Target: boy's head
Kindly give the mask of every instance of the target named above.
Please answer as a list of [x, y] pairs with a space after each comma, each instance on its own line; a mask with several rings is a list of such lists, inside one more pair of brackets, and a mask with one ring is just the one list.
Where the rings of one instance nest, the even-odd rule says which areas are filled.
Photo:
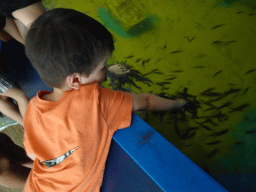
[[42, 15], [32, 24], [27, 34], [25, 41], [25, 48], [26, 54], [33, 66], [37, 71], [42, 80], [50, 87], [58, 88], [62, 88], [68, 80], [77, 81], [76, 77], [80, 80], [82, 74], [82, 84], [89, 84], [93, 82], [98, 82], [100, 83], [106, 79], [106, 63], [109, 56], [111, 56], [114, 50], [114, 42], [111, 33], [99, 22], [83, 13], [71, 9], [57, 8], [49, 11]]

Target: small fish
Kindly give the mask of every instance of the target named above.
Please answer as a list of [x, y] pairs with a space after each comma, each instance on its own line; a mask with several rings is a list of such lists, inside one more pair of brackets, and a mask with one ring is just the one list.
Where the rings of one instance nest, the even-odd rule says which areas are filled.
[[218, 108], [209, 102], [202, 101], [203, 103], [213, 108], [214, 109], [218, 109]]
[[164, 49], [166, 49], [167, 45], [165, 45]]
[[223, 70], [221, 70], [217, 72], [213, 75], [213, 78], [217, 75], [221, 73]]
[[129, 56], [123, 58], [131, 58], [135, 56], [133, 55], [131, 55]]
[[202, 95], [210, 97], [213, 97], [222, 96], [222, 94], [217, 92], [210, 92], [201, 94]]
[[149, 62], [151, 59], [151, 58], [147, 60], [143, 60], [142, 64], [145, 68], [145, 65], [144, 64]]
[[171, 72], [177, 73], [184, 72], [184, 70], [175, 70]]
[[212, 124], [214, 126], [218, 126], [218, 124], [214, 123], [211, 119], [207, 118], [205, 122], [202, 123], [207, 123], [208, 122]]
[[223, 115], [221, 111], [220, 110], [218, 114], [213, 116], [214, 117], [218, 118], [219, 122], [223, 122], [221, 120], [221, 118], [225, 118], [228, 119], [228, 116], [224, 114]]
[[245, 95], [246, 94], [250, 87], [248, 87], [244, 90], [243, 95]]
[[221, 44], [225, 42], [222, 41], [213, 41], [212, 44]]
[[215, 149], [208, 155], [207, 154], [207, 158], [209, 158], [216, 154], [218, 150], [217, 148]]
[[230, 130], [226, 129], [220, 132], [216, 132], [208, 136], [214, 136], [212, 137], [224, 135], [225, 134], [229, 132], [229, 131]]
[[251, 130], [253, 131], [247, 131], [244, 133], [249, 134], [254, 134], [256, 131], [256, 130]]
[[165, 73], [159, 72], [153, 72], [156, 74], [163, 75]]
[[200, 65], [198, 66], [192, 67], [195, 68], [205, 68], [205, 66]]
[[184, 52], [182, 51], [175, 51], [171, 52], [172, 54], [177, 53]]
[[247, 75], [248, 74], [256, 71], [256, 69], [252, 69], [248, 71], [243, 75]]
[[215, 29], [226, 25], [224, 24], [222, 24], [220, 25], [215, 26], [211, 29]]
[[155, 63], [160, 62], [158, 61], [162, 60], [162, 57], [158, 59]]
[[238, 42], [235, 40], [231, 41], [229, 41], [224, 44], [224, 46], [225, 46], [231, 43]]
[[213, 87], [209, 88], [202, 92], [201, 94], [205, 93], [210, 92], [216, 89], [216, 87]]
[[159, 82], [155, 84], [162, 86], [166, 84], [172, 84], [169, 82]]
[[142, 60], [142, 58], [140, 58], [135, 61], [136, 63]]
[[181, 136], [181, 139], [184, 140], [190, 139], [196, 135], [196, 134], [195, 130], [194, 132], [188, 135], [186, 134]]
[[245, 109], [251, 105], [248, 103], [245, 104], [242, 104], [242, 105], [236, 108], [230, 108], [234, 111], [231, 112], [240, 111], [241, 111]]
[[158, 71], [158, 69], [154, 69], [154, 70], [150, 72], [143, 75], [141, 76], [143, 77], [150, 74], [151, 73], [155, 73], [153, 72]]
[[207, 126], [206, 126], [201, 123], [199, 123], [195, 121], [197, 124], [209, 131], [213, 131]]
[[247, 16], [250, 16], [255, 15], [255, 13], [252, 13]]
[[206, 55], [206, 54], [202, 54], [197, 57], [200, 58], [207, 56]]
[[188, 38], [188, 41], [191, 42], [196, 38], [194, 36], [193, 38], [189, 40]]
[[239, 12], [236, 13], [239, 14], [244, 13], [241, 11]]
[[234, 86], [238, 84], [235, 84], [229, 83], [229, 85]]
[[198, 125], [197, 127], [193, 127], [186, 129], [185, 130], [185, 131], [189, 131], [201, 129], [200, 128]]
[[164, 88], [160, 90], [162, 90], [162, 91], [170, 89], [171, 88]]
[[178, 77], [174, 77], [170, 78], [165, 80], [173, 80], [177, 78]]
[[215, 145], [220, 143], [223, 142], [219, 140], [219, 141], [212, 142], [208, 143], [204, 143], [207, 145]]
[[233, 104], [232, 102], [228, 102], [226, 103], [225, 103], [218, 108], [217, 111], [218, 111], [223, 108], [227, 107]]
[[243, 89], [231, 89], [227, 92], [230, 93], [237, 93], [241, 91]]
[[147, 49], [151, 44], [147, 46], [143, 49]]

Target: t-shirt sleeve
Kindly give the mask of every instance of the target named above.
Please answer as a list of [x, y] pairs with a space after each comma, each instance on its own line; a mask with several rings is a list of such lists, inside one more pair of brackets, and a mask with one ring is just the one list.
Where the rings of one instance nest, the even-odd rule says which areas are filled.
[[115, 132], [119, 129], [121, 129], [129, 127], [131, 123], [132, 113], [132, 99], [131, 95], [127, 92], [125, 92], [113, 90], [99, 86], [99, 100], [102, 114], [109, 128], [110, 129]]

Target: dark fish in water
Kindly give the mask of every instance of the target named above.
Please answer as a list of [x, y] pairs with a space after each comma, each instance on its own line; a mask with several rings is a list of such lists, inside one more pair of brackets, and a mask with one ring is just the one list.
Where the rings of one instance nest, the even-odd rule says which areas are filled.
[[204, 122], [201, 123], [207, 123], [208, 122], [212, 124], [214, 126], [218, 126], [218, 124], [214, 123], [211, 119], [207, 118]]
[[163, 75], [165, 73], [159, 72], [153, 72], [156, 74]]
[[190, 131], [200, 129], [200, 127], [198, 126], [196, 127], [192, 127], [184, 130], [186, 131]]
[[130, 58], [134, 57], [132, 54], [131, 56], [123, 57], [126, 58]]
[[162, 91], [170, 89], [171, 88], [164, 88], [160, 90], [162, 90]]
[[221, 70], [217, 72], [213, 75], [213, 78], [217, 75], [221, 73], [223, 70]]
[[248, 87], [244, 90], [243, 95], [245, 95], [246, 94], [250, 87]]
[[147, 49], [151, 44], [147, 46], [143, 49]]
[[166, 49], [167, 46], [165, 45], [164, 49]]
[[256, 130], [251, 130], [253, 131], [247, 131], [244, 133], [249, 134], [254, 134], [256, 131]]
[[223, 108], [227, 107], [233, 104], [232, 102], [228, 102], [226, 103], [225, 103], [218, 108], [217, 111], [218, 111]]
[[255, 13], [252, 13], [247, 16], [250, 16], [255, 15]]
[[140, 58], [135, 61], [136, 63], [140, 61], [141, 60], [143, 59], [141, 58]]
[[[196, 134], [195, 130], [194, 132], [188, 135], [189, 134], [185, 134], [181, 136], [181, 139], [184, 140], [190, 139], [196, 135]], [[189, 130], [189, 132], [190, 132], [190, 131]]]
[[224, 114], [223, 115], [221, 111], [218, 111], [220, 112], [216, 115], [212, 116], [213, 117], [218, 118], [219, 122], [223, 122], [221, 120], [221, 118], [225, 118], [228, 119], [228, 116]]
[[201, 65], [193, 67], [194, 68], [205, 68], [205, 66], [201, 66], [203, 65], [199, 66]]
[[194, 36], [193, 38], [189, 40], [188, 38], [188, 41], [191, 42], [196, 38]]
[[171, 52], [172, 54], [177, 53], [184, 52], [182, 51], [175, 51]]
[[195, 121], [196, 123], [207, 130], [212, 131], [209, 127], [204, 125], [201, 123], [199, 123]]
[[159, 62], [162, 58], [162, 57], [158, 59], [155, 63]]
[[184, 89], [184, 93], [187, 93], [188, 92], [188, 88], [186, 86]]
[[171, 72], [177, 73], [184, 72], [184, 70], [175, 70]]
[[215, 29], [226, 25], [224, 24], [222, 24], [220, 25], [215, 26], [211, 29]]
[[215, 149], [208, 155], [207, 154], [207, 158], [209, 158], [216, 154], [218, 150], [217, 148]]
[[204, 143], [207, 145], [215, 145], [221, 143], [223, 141], [218, 140], [220, 141], [217, 141], [209, 143]]
[[239, 14], [244, 13], [241, 11], [239, 12], [236, 13]]
[[169, 82], [159, 82], [155, 84], [162, 86], [166, 84], [172, 84]]
[[241, 91], [243, 89], [236, 89], [230, 88], [229, 90], [223, 93], [222, 97], [224, 98], [230, 94], [233, 93], [237, 93]]
[[147, 60], [143, 60], [142, 64], [145, 68], [145, 65], [144, 64], [149, 62], [151, 59], [151, 58]]
[[234, 86], [238, 84], [235, 84], [229, 83], [229, 85]]
[[207, 93], [203, 93], [203, 95], [201, 92], [201, 96], [202, 95], [210, 97], [222, 96], [222, 94], [217, 92], [211, 92]]
[[227, 133], [229, 133], [227, 132], [230, 130], [226, 129], [220, 132], [216, 132], [208, 136], [214, 136], [212, 137], [219, 136], [223, 135]]
[[231, 43], [238, 42], [235, 40], [231, 41], [229, 41], [224, 44], [224, 46], [225, 46]]
[[200, 58], [207, 56], [206, 55], [206, 54], [202, 54], [197, 57]]
[[224, 43], [223, 41], [213, 41], [212, 44], [219, 44], [217, 45]]
[[158, 71], [158, 69], [156, 69], [152, 71], [141, 76], [143, 77], [151, 73], [155, 73], [153, 72]]
[[218, 109], [218, 108], [209, 102], [202, 101], [203, 103], [213, 108], [214, 109]]
[[243, 75], [247, 75], [248, 74], [256, 71], [256, 69], [252, 69], [248, 71]]
[[178, 77], [174, 77], [170, 78], [165, 80], [173, 80], [177, 78]]
[[241, 111], [245, 109], [251, 105], [249, 103], [245, 103], [247, 104], [244, 104], [240, 106], [235, 108], [231, 108], [232, 110], [232, 112], [239, 111]]
[[212, 87], [208, 89], [207, 89], [200, 94], [205, 93], [212, 91], [216, 89], [216, 87]]

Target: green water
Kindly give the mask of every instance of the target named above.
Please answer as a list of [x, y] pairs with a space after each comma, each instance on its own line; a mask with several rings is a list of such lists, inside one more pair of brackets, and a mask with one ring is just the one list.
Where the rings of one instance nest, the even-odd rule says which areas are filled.
[[[134, 69], [135, 76], [125, 76], [135, 82], [137, 88], [133, 85], [124, 84], [123, 88], [128, 87], [135, 93], [150, 92], [156, 95], [164, 92], [168, 96], [175, 95], [179, 92], [183, 92], [184, 88], [188, 88], [188, 94], [195, 96], [201, 107], [198, 111], [198, 116], [214, 116], [220, 111], [228, 117], [221, 121], [216, 118], [208, 118], [213, 122], [206, 122], [202, 124], [212, 129], [210, 131], [197, 124], [204, 122], [207, 118], [195, 119], [187, 112], [187, 121], [178, 121], [179, 132], [187, 133], [186, 129], [193, 127], [200, 127], [189, 133], [187, 139], [178, 136], [168, 112], [163, 116], [163, 122], [159, 121], [161, 117], [150, 112], [137, 112], [143, 119], [187, 156], [198, 165], [212, 175], [217, 174], [251, 174], [256, 172], [256, 153], [255, 149], [256, 143], [255, 109], [256, 103], [255, 98], [256, 86], [256, 64], [256, 10], [249, 6], [255, 5], [253, 1], [246, 1], [247, 5], [242, 1], [238, 1], [228, 4], [223, 1], [210, 0], [206, 1], [174, 0], [140, 0], [145, 13], [154, 17], [155, 27], [139, 35], [126, 34], [120, 26], [114, 25], [106, 15], [101, 20], [99, 12], [106, 1], [85, 0], [45, 0], [44, 4], [48, 9], [60, 7], [72, 8], [87, 14], [105, 25], [115, 38], [115, 51], [112, 58], [108, 61], [109, 65], [121, 63]], [[213, 100], [219, 97], [212, 97], [199, 94], [212, 87], [216, 88], [212, 92], [225, 93], [231, 88], [237, 90], [236, 94], [232, 93], [219, 100]], [[204, 103], [209, 102], [215, 109], [230, 101], [230, 105], [219, 110], [206, 110], [212, 107]], [[143, 81], [135, 80], [136, 75], [141, 76], [156, 69], [158, 70], [145, 76]], [[250, 105], [239, 111], [229, 112], [244, 104]], [[101, 85], [105, 87], [114, 88], [110, 84], [110, 78]], [[163, 86], [158, 84], [162, 82], [171, 82]], [[172, 80], [165, 80], [171, 77], [177, 77]], [[150, 60], [146, 63], [142, 64], [143, 60]], [[132, 58], [124, 58], [132, 55]], [[182, 72], [174, 72], [178, 70]]]

